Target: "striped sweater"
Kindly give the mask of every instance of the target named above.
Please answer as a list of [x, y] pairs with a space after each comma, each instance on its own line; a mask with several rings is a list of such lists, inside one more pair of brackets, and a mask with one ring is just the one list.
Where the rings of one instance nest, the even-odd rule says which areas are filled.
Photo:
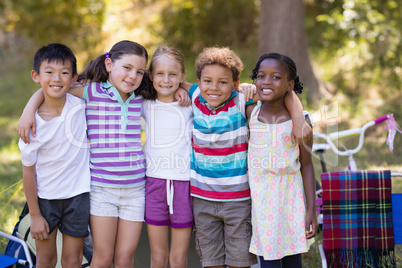
[[116, 89], [109, 82], [99, 83], [94, 82], [86, 86], [84, 90], [83, 97], [86, 102], [86, 116], [90, 149], [91, 184], [99, 186], [119, 188], [136, 186], [145, 183], [145, 161], [141, 145], [140, 134], [141, 128], [140, 121], [142, 98], [132, 93], [125, 103]]
[[232, 93], [231, 97], [225, 103], [219, 107], [211, 110], [207, 108], [206, 101], [201, 97], [198, 85], [194, 84], [190, 89], [189, 93], [192, 98], [192, 102], [194, 115], [194, 122], [192, 142], [191, 171], [191, 196], [212, 201], [237, 201], [249, 199], [250, 195], [247, 173], [247, 142], [248, 133], [246, 121], [245, 110], [246, 103], [244, 100], [244, 95], [236, 92]]

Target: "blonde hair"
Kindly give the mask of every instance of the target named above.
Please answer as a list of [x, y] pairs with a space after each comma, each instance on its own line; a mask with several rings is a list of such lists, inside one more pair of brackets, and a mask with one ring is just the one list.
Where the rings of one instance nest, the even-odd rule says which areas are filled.
[[159, 46], [153, 55], [153, 56], [150, 62], [149, 71], [152, 75], [153, 65], [153, 64], [159, 57], [164, 56], [166, 56], [176, 61], [180, 64], [181, 68], [181, 72], [184, 73], [185, 71], [184, 57], [180, 50], [173, 47], [163, 46], [160, 47]]

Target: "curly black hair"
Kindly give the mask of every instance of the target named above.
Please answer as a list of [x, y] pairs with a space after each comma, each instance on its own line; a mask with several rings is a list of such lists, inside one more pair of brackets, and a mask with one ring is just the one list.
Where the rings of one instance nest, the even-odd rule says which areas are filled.
[[282, 62], [287, 66], [288, 72], [288, 77], [290, 81], [294, 80], [294, 86], [293, 90], [297, 93], [295, 94], [301, 94], [303, 89], [303, 85], [300, 81], [299, 77], [297, 73], [296, 65], [292, 59], [287, 56], [277, 53], [266, 53], [268, 54], [263, 54], [259, 59], [255, 67], [252, 71], [250, 78], [254, 81], [256, 80], [259, 67], [262, 61], [266, 59], [274, 59], [278, 60]]

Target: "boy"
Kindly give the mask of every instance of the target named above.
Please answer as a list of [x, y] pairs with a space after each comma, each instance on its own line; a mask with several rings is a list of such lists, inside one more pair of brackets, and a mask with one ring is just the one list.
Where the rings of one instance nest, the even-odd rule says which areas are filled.
[[[191, 194], [193, 198], [193, 210], [195, 222], [196, 246], [203, 267], [248, 267], [258, 262], [254, 254], [249, 253], [249, 247], [252, 233], [251, 220], [251, 205], [247, 171], [247, 150], [248, 138], [247, 121], [245, 113], [246, 106], [254, 101], [245, 102], [243, 94], [236, 91], [239, 84], [240, 74], [243, 69], [243, 65], [240, 59], [233, 51], [228, 48], [211, 47], [203, 50], [196, 60], [197, 84], [192, 85], [189, 90], [194, 113], [191, 166]], [[293, 110], [292, 116], [302, 114], [302, 107], [300, 101], [289, 93], [285, 104]], [[304, 123], [304, 118], [298, 116], [294, 123]], [[183, 82], [182, 87], [188, 88], [188, 84]]]
[[86, 144], [86, 130], [85, 111], [82, 100], [66, 93], [70, 86], [74, 84], [77, 78], [76, 58], [71, 50], [63, 44], [52, 43], [39, 49], [35, 54], [33, 68], [31, 75], [33, 81], [40, 84], [43, 90], [45, 98], [35, 114], [38, 129], [36, 137], [30, 137], [30, 143], [26, 144], [20, 139], [19, 144], [23, 167], [23, 184], [31, 219], [31, 236], [35, 239], [37, 267], [55, 267], [57, 260], [56, 237], [58, 228], [63, 235], [63, 245], [61, 263], [63, 267], [81, 267], [84, 237], [88, 236], [90, 179], [89, 164], [89, 153]]

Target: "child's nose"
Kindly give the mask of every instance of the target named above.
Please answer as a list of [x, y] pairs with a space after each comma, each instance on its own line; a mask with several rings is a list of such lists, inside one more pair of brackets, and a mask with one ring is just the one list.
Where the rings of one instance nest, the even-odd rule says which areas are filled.
[[132, 71], [131, 73], [130, 71], [130, 77], [131, 79], [135, 79], [137, 76], [137, 72], [136, 71]]
[[54, 81], [61, 81], [61, 75], [59, 73], [55, 72], [53, 78]]
[[164, 83], [165, 82], [168, 82], [169, 80], [169, 74], [165, 74], [163, 78]]

